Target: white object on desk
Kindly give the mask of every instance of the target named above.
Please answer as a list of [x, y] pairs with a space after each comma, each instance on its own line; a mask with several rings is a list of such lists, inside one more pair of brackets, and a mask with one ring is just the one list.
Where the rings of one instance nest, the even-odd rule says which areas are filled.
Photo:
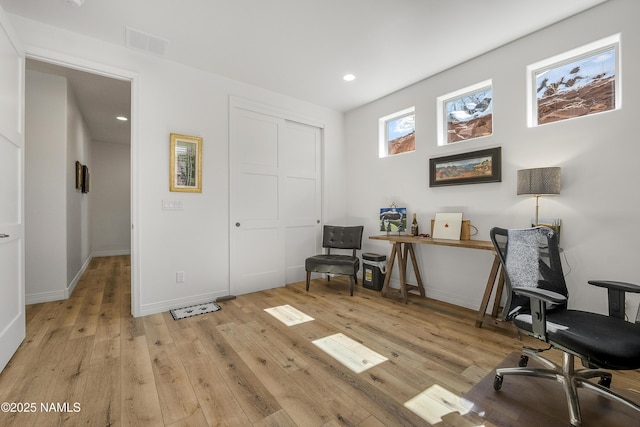
[[462, 213], [436, 213], [432, 238], [437, 239], [460, 240], [462, 223]]

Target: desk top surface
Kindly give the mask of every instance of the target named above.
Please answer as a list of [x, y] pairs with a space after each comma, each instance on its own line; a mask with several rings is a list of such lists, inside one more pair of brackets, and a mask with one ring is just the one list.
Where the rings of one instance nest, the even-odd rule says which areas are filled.
[[425, 244], [476, 249], [495, 251], [492, 241], [472, 240], [458, 240], [436, 239], [428, 237], [422, 237], [405, 234], [397, 234], [389, 233], [391, 234], [369, 236], [369, 239], [378, 240], [385, 240], [394, 243], [408, 243]]

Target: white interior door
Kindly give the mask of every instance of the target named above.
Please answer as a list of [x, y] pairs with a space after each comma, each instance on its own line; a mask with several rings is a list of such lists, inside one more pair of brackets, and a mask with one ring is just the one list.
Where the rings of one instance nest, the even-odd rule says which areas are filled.
[[0, 105], [0, 290], [0, 371], [4, 368], [25, 336], [24, 267], [24, 167], [24, 54], [11, 30], [5, 13], [0, 8], [0, 91], [2, 98]]
[[281, 172], [279, 168], [279, 136], [283, 132], [284, 120], [236, 107], [233, 117], [233, 132], [230, 150], [232, 168], [230, 193], [231, 205], [231, 270], [231, 294], [239, 295], [283, 285], [285, 263], [283, 255], [285, 246], [281, 233]]
[[292, 122], [275, 113], [259, 111], [236, 102], [231, 108], [230, 164], [230, 293], [237, 295], [278, 287], [294, 281], [302, 280], [304, 268], [304, 258], [319, 251], [320, 227], [320, 154], [321, 132], [319, 128]]
[[320, 216], [321, 198], [321, 131], [318, 127], [287, 121], [285, 125], [285, 132], [283, 140], [282, 161], [284, 172], [284, 207], [283, 212], [285, 232], [285, 248], [286, 252], [285, 279], [286, 284], [293, 283], [305, 280], [306, 273], [304, 267], [305, 259], [310, 256], [319, 253], [321, 244]]

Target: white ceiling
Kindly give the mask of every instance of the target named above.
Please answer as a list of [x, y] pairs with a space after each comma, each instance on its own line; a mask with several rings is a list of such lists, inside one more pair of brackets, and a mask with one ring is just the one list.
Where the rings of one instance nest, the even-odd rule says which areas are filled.
[[85, 72], [38, 61], [27, 59], [26, 69], [66, 77], [74, 95], [79, 109], [88, 128], [93, 140], [97, 141], [124, 144], [129, 144], [131, 131], [130, 121], [123, 122], [116, 119], [117, 115], [130, 118], [131, 98], [130, 82], [113, 79]]
[[[0, 5], [7, 12], [116, 44], [126, 46], [126, 26], [169, 41], [163, 56], [171, 60], [340, 111], [348, 111], [601, 3], [607, 0], [397, 0], [88, 0], [79, 8], [69, 6], [66, 0], [0, 0]], [[356, 74], [356, 80], [348, 83], [341, 79], [346, 72]]]

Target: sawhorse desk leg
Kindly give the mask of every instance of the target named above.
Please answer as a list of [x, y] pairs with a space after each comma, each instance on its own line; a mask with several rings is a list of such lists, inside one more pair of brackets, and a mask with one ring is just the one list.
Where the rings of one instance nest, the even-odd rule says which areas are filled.
[[[404, 243], [404, 248], [402, 242], [392, 242], [392, 249], [388, 263], [386, 274], [381, 292], [381, 296], [387, 296], [389, 292], [389, 283], [392, 270], [397, 257], [398, 262], [400, 286], [400, 296], [404, 303], [408, 303], [408, 289], [417, 289], [422, 297], [426, 296], [418, 266], [413, 245], [410, 243]], [[417, 286], [413, 285], [408, 285], [406, 279], [407, 261], [410, 256], [417, 282]]]
[[497, 254], [494, 254], [494, 258], [489, 277], [488, 278], [481, 304], [476, 318], [475, 325], [477, 327], [481, 327], [483, 323], [490, 298], [492, 294], [497, 277], [498, 279], [498, 285], [491, 315], [495, 318], [497, 314], [504, 284], [504, 277], [501, 271], [501, 267], [499, 258]]
[[386, 297], [389, 291], [389, 283], [391, 274], [395, 261], [397, 248], [396, 243], [392, 243], [392, 248], [390, 256], [387, 265], [386, 274], [383, 282], [383, 286], [381, 292], [381, 296]]
[[[407, 255], [411, 258], [413, 268], [416, 278], [417, 286], [409, 285], [404, 281], [405, 288], [412, 289], [417, 289], [419, 292], [421, 297], [425, 297], [425, 290], [423, 285], [414, 250], [414, 247], [412, 243], [405, 243], [404, 248], [404, 266], [406, 270]], [[406, 272], [405, 273], [405, 280], [406, 278]]]

